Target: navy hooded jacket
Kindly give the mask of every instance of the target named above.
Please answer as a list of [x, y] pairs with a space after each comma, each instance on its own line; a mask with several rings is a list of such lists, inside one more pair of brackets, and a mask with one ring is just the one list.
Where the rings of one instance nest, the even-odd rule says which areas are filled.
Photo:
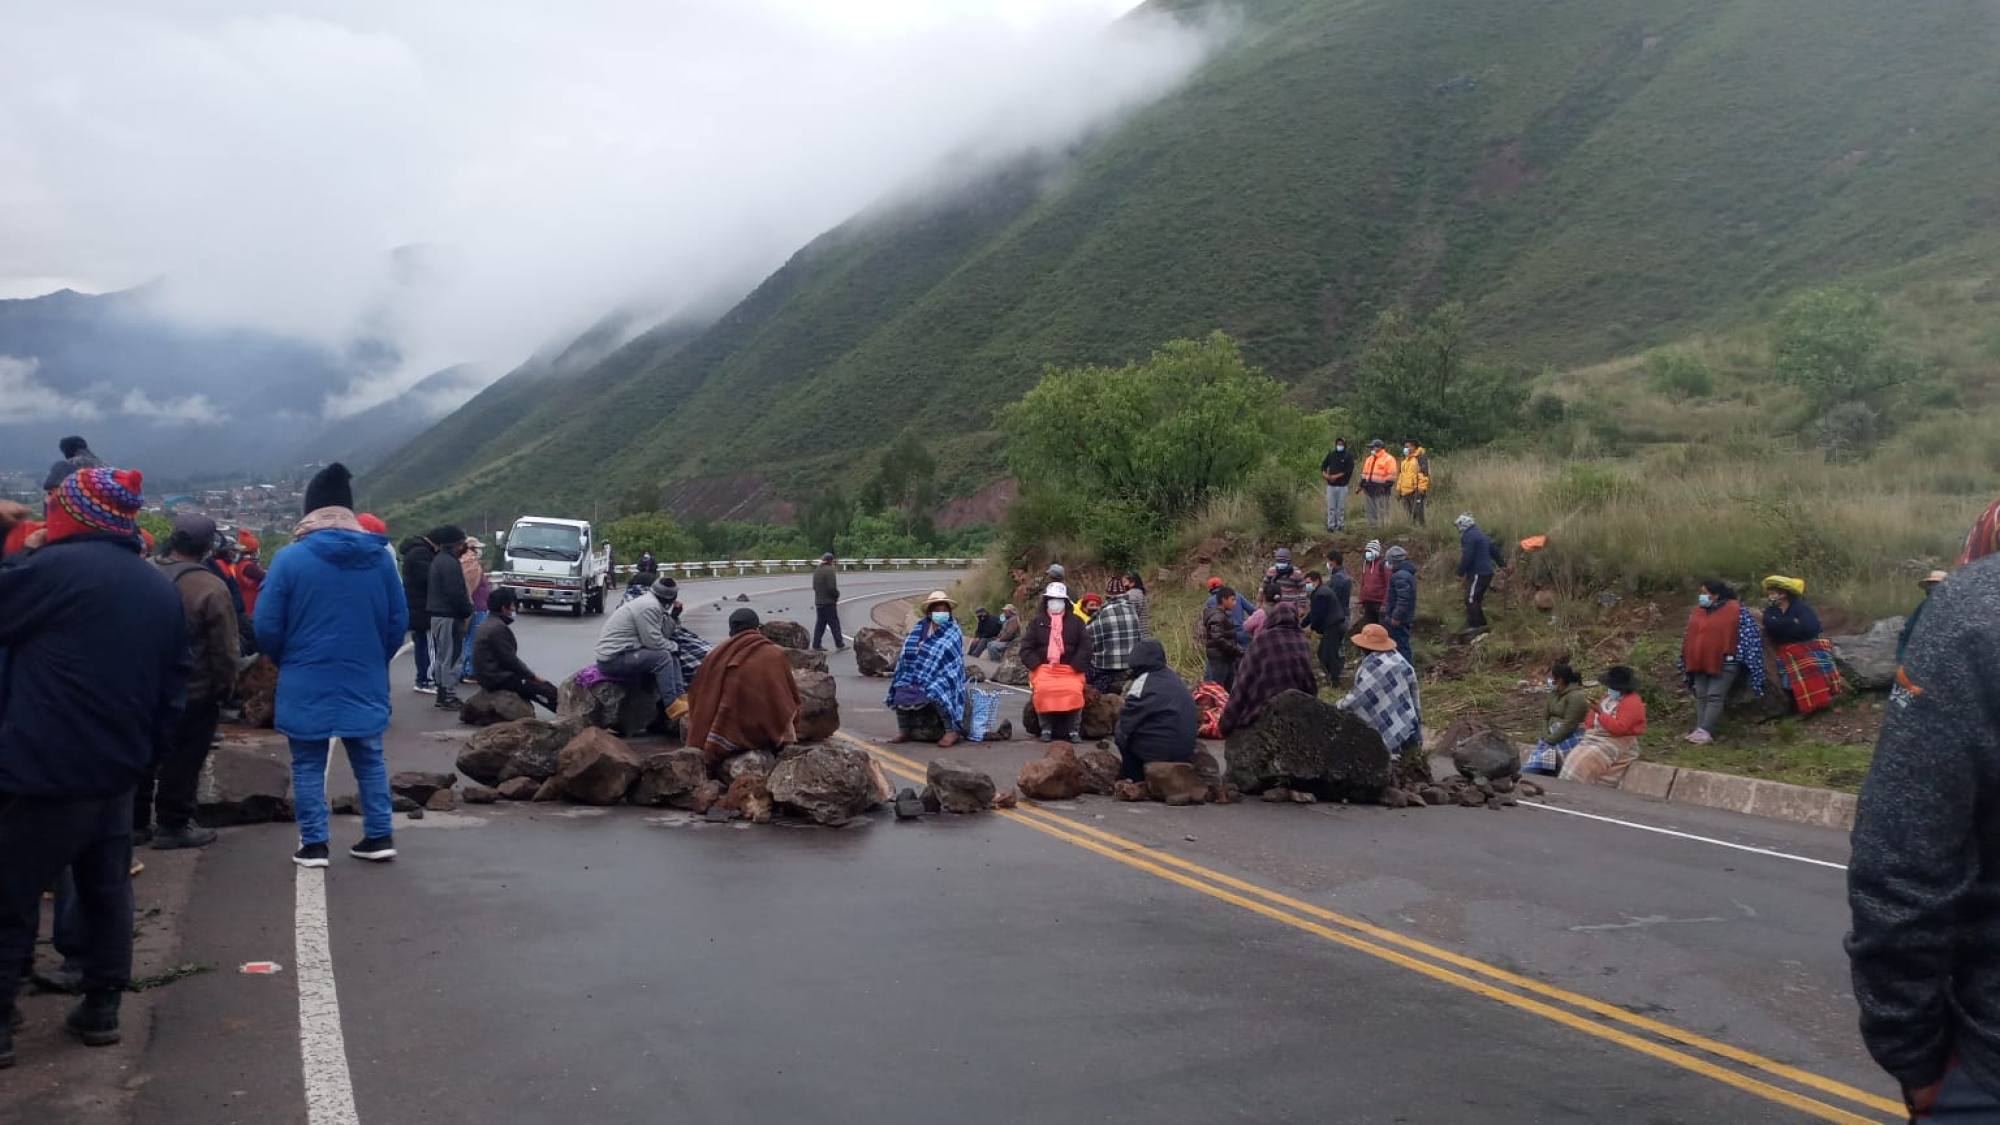
[[86, 534], [54, 542], [0, 571], [0, 648], [8, 651], [0, 670], [0, 794], [54, 798], [107, 797], [130, 791], [164, 748], [184, 705], [185, 683], [192, 665], [181, 598], [161, 571], [141, 557], [137, 539], [124, 535]]
[[261, 590], [254, 618], [260, 650], [278, 665], [275, 728], [289, 737], [306, 740], [380, 735], [387, 728], [390, 716], [388, 669], [408, 628], [409, 612], [404, 590], [384, 536], [358, 531], [331, 529], [312, 532], [276, 554]]

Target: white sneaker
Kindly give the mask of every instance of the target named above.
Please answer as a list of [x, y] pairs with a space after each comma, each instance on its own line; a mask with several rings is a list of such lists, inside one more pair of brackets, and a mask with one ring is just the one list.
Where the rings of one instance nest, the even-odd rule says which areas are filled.
[[436, 694], [436, 687], [434, 684], [417, 684], [412, 688], [416, 693], [425, 694]]

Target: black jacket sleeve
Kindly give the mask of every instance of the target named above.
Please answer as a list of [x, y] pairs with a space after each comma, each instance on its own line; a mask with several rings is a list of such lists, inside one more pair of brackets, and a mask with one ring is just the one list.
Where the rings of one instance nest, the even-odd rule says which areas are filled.
[[439, 552], [431, 562], [428, 574], [427, 610], [431, 615], [453, 618], [468, 618], [474, 612], [459, 559], [448, 552]]

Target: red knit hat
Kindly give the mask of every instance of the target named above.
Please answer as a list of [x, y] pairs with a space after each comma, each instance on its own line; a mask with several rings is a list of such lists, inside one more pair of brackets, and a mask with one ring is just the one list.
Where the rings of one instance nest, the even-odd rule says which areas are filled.
[[54, 543], [78, 535], [92, 533], [111, 533], [137, 537], [136, 516], [143, 503], [142, 476], [141, 471], [104, 468], [84, 468], [70, 475], [52, 492], [48, 512], [47, 542]]
[[377, 516], [371, 513], [361, 513], [356, 516], [357, 522], [364, 531], [376, 534], [386, 535], [388, 530], [386, 524]]

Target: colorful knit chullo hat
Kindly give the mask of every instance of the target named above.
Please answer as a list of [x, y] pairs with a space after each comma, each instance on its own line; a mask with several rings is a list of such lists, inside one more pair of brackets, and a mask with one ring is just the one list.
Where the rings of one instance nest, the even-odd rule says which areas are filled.
[[47, 542], [53, 543], [74, 536], [92, 532], [137, 536], [136, 516], [143, 504], [142, 475], [140, 471], [105, 468], [85, 468], [72, 474], [52, 493], [48, 513]]

